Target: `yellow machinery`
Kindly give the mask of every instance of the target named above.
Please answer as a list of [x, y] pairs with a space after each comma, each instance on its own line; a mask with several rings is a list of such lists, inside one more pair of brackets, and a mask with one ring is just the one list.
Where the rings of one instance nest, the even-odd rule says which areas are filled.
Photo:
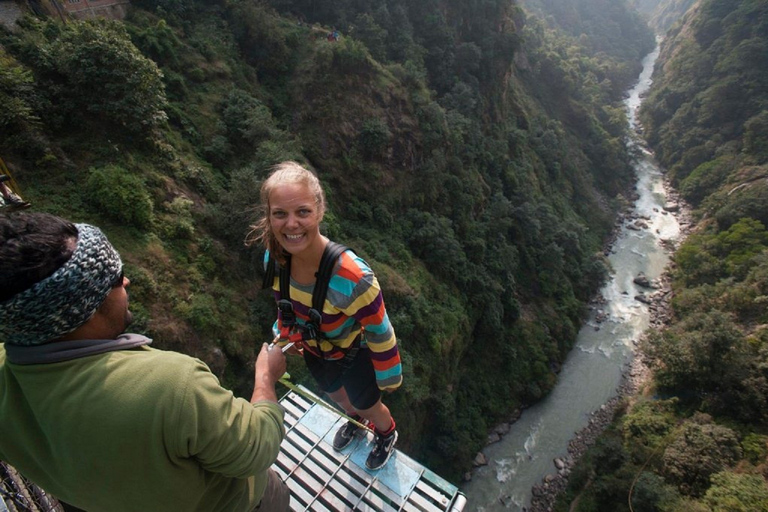
[[30, 206], [30, 204], [21, 198], [18, 185], [1, 157], [0, 159], [0, 191], [3, 195], [0, 199], [0, 209], [15, 209], [26, 208]]

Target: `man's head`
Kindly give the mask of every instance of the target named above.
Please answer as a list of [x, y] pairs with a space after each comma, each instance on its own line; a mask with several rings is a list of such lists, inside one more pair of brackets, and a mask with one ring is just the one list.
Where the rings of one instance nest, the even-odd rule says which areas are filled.
[[[39, 213], [17, 213], [9, 215], [0, 215], [0, 342], [16, 345], [38, 345], [59, 339], [88, 323], [100, 309], [114, 309], [116, 301], [121, 304], [120, 298], [110, 297], [118, 293], [114, 287], [122, 284], [122, 262], [119, 255], [99, 229], [86, 224], [74, 224], [52, 215]], [[126, 296], [124, 317], [116, 323], [129, 321]], [[124, 329], [124, 325], [115, 328]]]

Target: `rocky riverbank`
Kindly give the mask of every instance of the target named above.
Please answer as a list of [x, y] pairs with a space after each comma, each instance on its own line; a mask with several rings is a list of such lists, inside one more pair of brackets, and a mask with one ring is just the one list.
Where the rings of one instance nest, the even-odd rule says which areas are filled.
[[[650, 377], [649, 371], [643, 360], [643, 354], [636, 350], [632, 361], [626, 365], [615, 396], [592, 413], [587, 426], [575, 434], [569, 443], [567, 456], [553, 460], [557, 472], [544, 477], [541, 482], [533, 487], [530, 507], [523, 510], [527, 512], [551, 512], [558, 495], [565, 490], [571, 470], [579, 459], [611, 423], [617, 410], [623, 403], [641, 390]], [[650, 329], [663, 329], [670, 319], [670, 303], [672, 296], [669, 273], [671, 269], [667, 268], [660, 278], [650, 282], [642, 273], [635, 278], [635, 283], [647, 291], [636, 294], [635, 299], [648, 305], [650, 313]], [[691, 230], [692, 224], [689, 208], [665, 179], [665, 191], [667, 202], [659, 213], [663, 215], [674, 215], [680, 228], [680, 236], [674, 240], [659, 240], [660, 245], [669, 252], [674, 252]], [[631, 230], [648, 230], [650, 219], [639, 215], [627, 209], [617, 222], [617, 228], [624, 227]], [[510, 425], [520, 417], [521, 411], [516, 411], [508, 421], [497, 426], [488, 436], [488, 445], [500, 441], [510, 429]], [[590, 306], [596, 311], [595, 320], [599, 326], [601, 320], [601, 305], [606, 301], [601, 297], [597, 297]], [[484, 454], [480, 451], [475, 458], [474, 466], [481, 466], [488, 463]], [[609, 254], [615, 242], [615, 237], [606, 248], [605, 255]], [[467, 474], [464, 479], [471, 479], [471, 474]], [[639, 340], [634, 340], [635, 345], [640, 346]], [[615, 229], [617, 235], [621, 230]]]
[[[576, 434], [569, 444], [567, 457], [553, 460], [558, 473], [548, 475], [538, 484], [533, 487], [531, 505], [524, 512], [551, 512], [558, 495], [565, 490], [571, 470], [579, 459], [611, 423], [617, 410], [623, 402], [642, 390], [650, 378], [650, 372], [644, 362], [643, 354], [636, 349], [633, 359], [626, 367], [620, 384], [617, 389], [617, 395], [592, 414], [587, 426]], [[644, 276], [638, 276], [635, 280], [636, 284], [655, 291], [638, 295], [635, 299], [648, 304], [650, 313], [650, 329], [663, 329], [669, 322], [671, 313], [670, 304], [673, 295], [670, 280], [671, 265], [665, 271], [659, 279], [652, 283], [643, 280]], [[674, 252], [685, 239], [693, 226], [689, 207], [679, 196], [666, 179], [665, 190], [667, 201], [661, 213], [665, 215], [675, 215], [680, 229], [680, 236], [675, 240], [661, 240], [660, 243], [667, 251]], [[628, 216], [622, 221], [627, 223], [627, 228], [648, 229], [645, 219], [634, 216]], [[639, 346], [639, 342], [634, 343]]]

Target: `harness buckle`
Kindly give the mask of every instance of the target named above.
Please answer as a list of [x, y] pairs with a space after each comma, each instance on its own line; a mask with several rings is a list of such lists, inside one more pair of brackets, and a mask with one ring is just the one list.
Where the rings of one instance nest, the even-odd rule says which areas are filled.
[[286, 327], [293, 327], [296, 323], [296, 316], [294, 310], [293, 305], [290, 300], [282, 299], [277, 302], [277, 306], [281, 314], [282, 325]]

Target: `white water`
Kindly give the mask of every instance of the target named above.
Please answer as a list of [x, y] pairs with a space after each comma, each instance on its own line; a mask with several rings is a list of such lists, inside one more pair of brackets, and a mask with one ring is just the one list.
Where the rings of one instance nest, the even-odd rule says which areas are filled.
[[[587, 426], [590, 415], [617, 394], [623, 370], [632, 357], [634, 344], [649, 325], [649, 307], [633, 298], [645, 290], [633, 283], [633, 279], [641, 272], [652, 280], [660, 277], [670, 258], [661, 244], [660, 240], [676, 240], [680, 235], [680, 228], [674, 215], [664, 215], [663, 208], [666, 200], [662, 173], [638, 138], [629, 143], [630, 150], [641, 150], [642, 156], [636, 165], [638, 198], [634, 206], [635, 213], [646, 218], [647, 229], [636, 231], [622, 227], [609, 259], [614, 270], [610, 280], [601, 291], [606, 302], [601, 308], [608, 318], [602, 323], [596, 323], [594, 312], [579, 332], [575, 347], [565, 362], [553, 392], [540, 403], [526, 410], [500, 442], [487, 446], [483, 451], [490, 464], [475, 471], [471, 481], [461, 487], [468, 500], [467, 511], [485, 512], [506, 510], [521, 511], [530, 504], [532, 487], [548, 475], [558, 473], [552, 460], [566, 457], [568, 444], [576, 432]], [[636, 85], [625, 102], [631, 131], [637, 131], [636, 112], [641, 102], [641, 96], [650, 87], [653, 65], [658, 55], [658, 48], [643, 60], [643, 70]]]

